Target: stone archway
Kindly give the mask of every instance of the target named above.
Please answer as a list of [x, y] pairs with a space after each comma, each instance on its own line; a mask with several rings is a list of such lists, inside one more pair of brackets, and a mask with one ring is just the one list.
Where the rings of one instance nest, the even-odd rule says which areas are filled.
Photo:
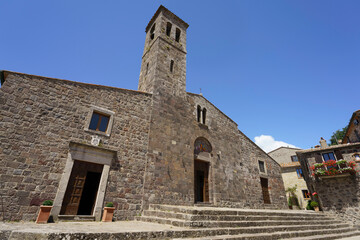
[[210, 143], [207, 139], [200, 137], [195, 140], [194, 147], [194, 203], [206, 203], [210, 202], [210, 182], [211, 157], [212, 147]]

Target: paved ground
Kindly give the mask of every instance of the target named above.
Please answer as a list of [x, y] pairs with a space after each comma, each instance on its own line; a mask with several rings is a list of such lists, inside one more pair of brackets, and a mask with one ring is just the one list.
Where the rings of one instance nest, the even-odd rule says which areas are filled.
[[[23, 236], [29, 233], [37, 234], [58, 233], [125, 233], [125, 232], [129, 233], [159, 231], [168, 231], [185, 230], [185, 228], [175, 227], [175, 226], [135, 221], [120, 221], [116, 222], [111, 222], [107, 223], [101, 222], [63, 222], [44, 224], [36, 224], [33, 222], [0, 222], [0, 231], [14, 231], [19, 233]], [[360, 240], [360, 235], [355, 237], [343, 238], [343, 240]], [[20, 239], [27, 240], [22, 237], [18, 238]]]
[[116, 222], [65, 222], [42, 224], [36, 224], [32, 222], [1, 223], [0, 224], [0, 230], [15, 230], [21, 232], [51, 233], [59, 233], [63, 232], [70, 233], [78, 232], [97, 233], [101, 233], [105, 232], [109, 233], [130, 232], [153, 231], [176, 230], [182, 230], [183, 228], [160, 224], [143, 222], [135, 221], [118, 221]]

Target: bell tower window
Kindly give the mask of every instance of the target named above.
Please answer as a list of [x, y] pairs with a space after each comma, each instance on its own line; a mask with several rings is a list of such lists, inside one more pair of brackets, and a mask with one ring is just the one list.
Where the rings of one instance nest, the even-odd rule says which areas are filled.
[[179, 42], [181, 33], [181, 30], [178, 28], [176, 28], [176, 33], [175, 38], [176, 42]]
[[167, 36], [170, 36], [172, 25], [170, 22], [167, 22], [166, 33]]
[[170, 72], [173, 72], [174, 62], [175, 61], [171, 60], [170, 65]]
[[154, 33], [156, 24], [154, 22], [154, 24], [151, 29], [150, 32], [150, 39], [153, 40], [154, 38]]

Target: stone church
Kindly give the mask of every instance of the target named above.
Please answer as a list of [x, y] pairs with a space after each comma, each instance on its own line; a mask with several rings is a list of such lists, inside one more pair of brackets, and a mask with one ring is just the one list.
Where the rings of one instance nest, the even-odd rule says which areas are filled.
[[0, 159], [1, 217], [5, 220], [34, 220], [42, 200], [54, 200], [52, 212], [54, 219], [71, 219], [77, 216], [87, 216], [95, 221], [100, 219], [103, 206], [108, 202], [113, 202], [116, 208], [115, 215], [117, 220], [134, 218], [151, 204], [189, 205], [201, 205], [248, 208], [287, 208], [280, 166], [239, 130], [236, 123], [200, 94], [186, 92], [186, 31], [189, 25], [164, 7], [160, 6], [146, 27], [146, 35], [139, 80], [138, 91], [32, 75], [1, 70], [0, 106]]

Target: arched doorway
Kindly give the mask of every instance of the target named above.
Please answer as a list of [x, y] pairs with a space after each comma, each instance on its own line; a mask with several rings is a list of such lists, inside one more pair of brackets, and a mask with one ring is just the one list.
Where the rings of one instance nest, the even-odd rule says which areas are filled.
[[194, 189], [195, 203], [204, 202], [209, 202], [210, 197], [209, 188], [209, 184], [211, 157], [212, 148], [211, 145], [207, 139], [200, 137], [202, 138], [197, 138], [194, 144]]

